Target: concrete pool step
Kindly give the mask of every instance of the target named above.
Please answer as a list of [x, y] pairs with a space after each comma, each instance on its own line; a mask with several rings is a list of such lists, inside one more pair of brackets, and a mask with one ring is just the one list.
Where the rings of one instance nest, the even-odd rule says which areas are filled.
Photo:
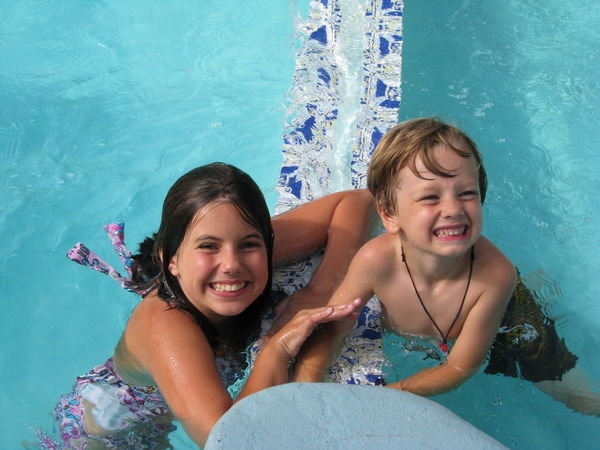
[[342, 449], [346, 450], [372, 448], [381, 449], [398, 449], [402, 448], [419, 449], [506, 449], [499, 442], [436, 402], [413, 394], [375, 386], [363, 386], [328, 383], [291, 383], [263, 390], [242, 400], [231, 408], [214, 427], [204, 448], [206, 450], [235, 449]]

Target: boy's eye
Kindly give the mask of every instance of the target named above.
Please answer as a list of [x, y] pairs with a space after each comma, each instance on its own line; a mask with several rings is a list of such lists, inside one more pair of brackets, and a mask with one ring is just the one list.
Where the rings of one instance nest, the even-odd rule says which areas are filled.
[[470, 191], [465, 191], [460, 193], [459, 195], [461, 199], [469, 200], [472, 199], [480, 197], [478, 191], [474, 190], [468, 190]]
[[439, 196], [432, 194], [431, 195], [427, 195], [420, 198], [419, 201], [428, 204], [434, 203], [438, 201], [439, 201]]

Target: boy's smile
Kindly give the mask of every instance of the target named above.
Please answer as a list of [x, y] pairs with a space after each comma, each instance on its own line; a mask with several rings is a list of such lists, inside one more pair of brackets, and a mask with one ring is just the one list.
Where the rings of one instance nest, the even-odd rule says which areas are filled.
[[238, 210], [230, 203], [217, 203], [206, 206], [189, 226], [186, 236], [169, 266], [171, 273], [178, 278], [181, 288], [192, 304], [212, 322], [219, 322], [225, 318], [240, 314], [258, 298], [265, 288], [268, 278], [268, 267], [266, 246], [259, 232], [242, 219]]
[[434, 174], [427, 169], [419, 158], [415, 161], [418, 177], [408, 166], [401, 169], [397, 175], [396, 202], [396, 213], [388, 215], [381, 213], [384, 224], [389, 232], [399, 234], [404, 248], [410, 252], [412, 248], [428, 253], [444, 256], [456, 256], [464, 253], [476, 242], [480, 235], [482, 227], [482, 211], [479, 190], [476, 162], [472, 156], [465, 158], [445, 146], [437, 145], [432, 152], [437, 163], [454, 176], [446, 177]]
[[443, 227], [439, 229], [434, 230], [435, 236], [441, 239], [447, 239], [449, 240], [454, 239], [458, 239], [462, 238], [465, 234], [468, 226], [456, 226], [454, 227]]

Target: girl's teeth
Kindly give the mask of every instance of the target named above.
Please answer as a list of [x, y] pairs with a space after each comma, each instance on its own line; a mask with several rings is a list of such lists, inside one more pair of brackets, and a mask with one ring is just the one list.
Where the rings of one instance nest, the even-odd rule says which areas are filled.
[[231, 292], [239, 290], [245, 287], [246, 283], [244, 282], [239, 282], [241, 283], [229, 284], [213, 283], [212, 286], [214, 290], [220, 291]]

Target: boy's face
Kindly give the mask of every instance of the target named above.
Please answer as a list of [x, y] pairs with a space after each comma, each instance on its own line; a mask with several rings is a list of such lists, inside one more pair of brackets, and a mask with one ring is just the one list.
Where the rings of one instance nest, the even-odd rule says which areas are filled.
[[434, 148], [433, 155], [438, 164], [455, 177], [445, 177], [433, 174], [425, 168], [420, 158], [416, 159], [416, 168], [421, 177], [414, 174], [409, 167], [402, 168], [397, 175], [396, 200], [396, 213], [390, 215], [380, 211], [387, 232], [399, 234], [405, 249], [409, 251], [409, 247], [431, 254], [442, 256], [457, 256], [467, 251], [479, 238], [482, 228], [482, 210], [479, 192], [478, 175], [476, 163], [473, 157], [464, 158], [445, 146], [439, 145]]

